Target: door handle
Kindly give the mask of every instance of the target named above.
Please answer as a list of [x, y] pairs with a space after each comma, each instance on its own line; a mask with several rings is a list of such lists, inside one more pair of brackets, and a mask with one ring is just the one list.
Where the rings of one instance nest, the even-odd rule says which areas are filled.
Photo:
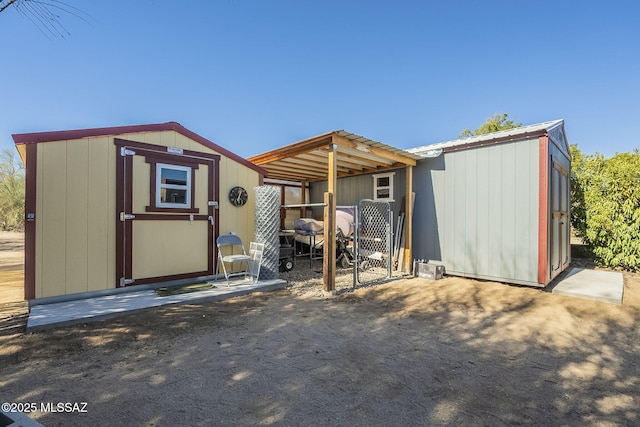
[[135, 215], [131, 214], [127, 214], [124, 212], [120, 212], [120, 221], [124, 222], [124, 221], [132, 219], [135, 219]]

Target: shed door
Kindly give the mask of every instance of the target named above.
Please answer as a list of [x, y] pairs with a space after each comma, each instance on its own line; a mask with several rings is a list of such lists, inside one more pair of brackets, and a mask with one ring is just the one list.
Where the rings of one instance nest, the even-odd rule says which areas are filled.
[[551, 277], [552, 279], [565, 269], [569, 262], [570, 238], [569, 217], [568, 213], [569, 199], [569, 181], [568, 170], [559, 163], [554, 161], [553, 163], [551, 197], [552, 204], [551, 239]]
[[118, 147], [117, 174], [117, 246], [116, 250], [117, 286], [133, 285], [214, 275], [214, 242], [218, 221], [215, 214], [219, 156], [204, 154], [181, 149], [120, 140], [115, 140]]

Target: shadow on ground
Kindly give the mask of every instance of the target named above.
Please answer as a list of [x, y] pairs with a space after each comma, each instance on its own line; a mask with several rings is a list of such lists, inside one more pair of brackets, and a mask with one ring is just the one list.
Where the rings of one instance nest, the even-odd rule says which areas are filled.
[[631, 425], [640, 422], [640, 342], [636, 328], [640, 317], [640, 280], [637, 275], [625, 275], [625, 300], [622, 307], [554, 295], [535, 289], [453, 278], [434, 282], [412, 279], [359, 290], [328, 299], [296, 297], [286, 290], [225, 301], [152, 309], [108, 321], [28, 334], [17, 333], [0, 336], [0, 394], [8, 401], [88, 401], [88, 414], [39, 413], [32, 415], [45, 425], [112, 425], [124, 422], [132, 425], [215, 424], [252, 425], [458, 425], [462, 424], [507, 425], [526, 423], [548, 425]]

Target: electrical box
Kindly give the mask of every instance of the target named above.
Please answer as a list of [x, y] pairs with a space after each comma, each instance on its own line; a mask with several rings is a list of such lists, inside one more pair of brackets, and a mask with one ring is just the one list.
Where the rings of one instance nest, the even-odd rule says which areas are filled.
[[434, 280], [438, 280], [443, 278], [445, 270], [444, 266], [430, 263], [416, 261], [414, 264], [414, 276]]

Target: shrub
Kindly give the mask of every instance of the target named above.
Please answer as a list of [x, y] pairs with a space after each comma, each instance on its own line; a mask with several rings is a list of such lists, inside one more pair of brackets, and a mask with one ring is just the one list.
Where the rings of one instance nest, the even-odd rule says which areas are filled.
[[592, 251], [598, 262], [604, 266], [635, 271], [640, 270], [640, 153], [637, 149], [632, 153], [617, 153], [614, 157], [606, 158], [600, 154], [584, 156], [576, 147], [572, 145], [572, 225], [578, 234]]
[[0, 158], [0, 230], [18, 231], [23, 229], [24, 225], [24, 219], [25, 183], [24, 171], [20, 163], [17, 162], [12, 151], [6, 149], [2, 151]]

